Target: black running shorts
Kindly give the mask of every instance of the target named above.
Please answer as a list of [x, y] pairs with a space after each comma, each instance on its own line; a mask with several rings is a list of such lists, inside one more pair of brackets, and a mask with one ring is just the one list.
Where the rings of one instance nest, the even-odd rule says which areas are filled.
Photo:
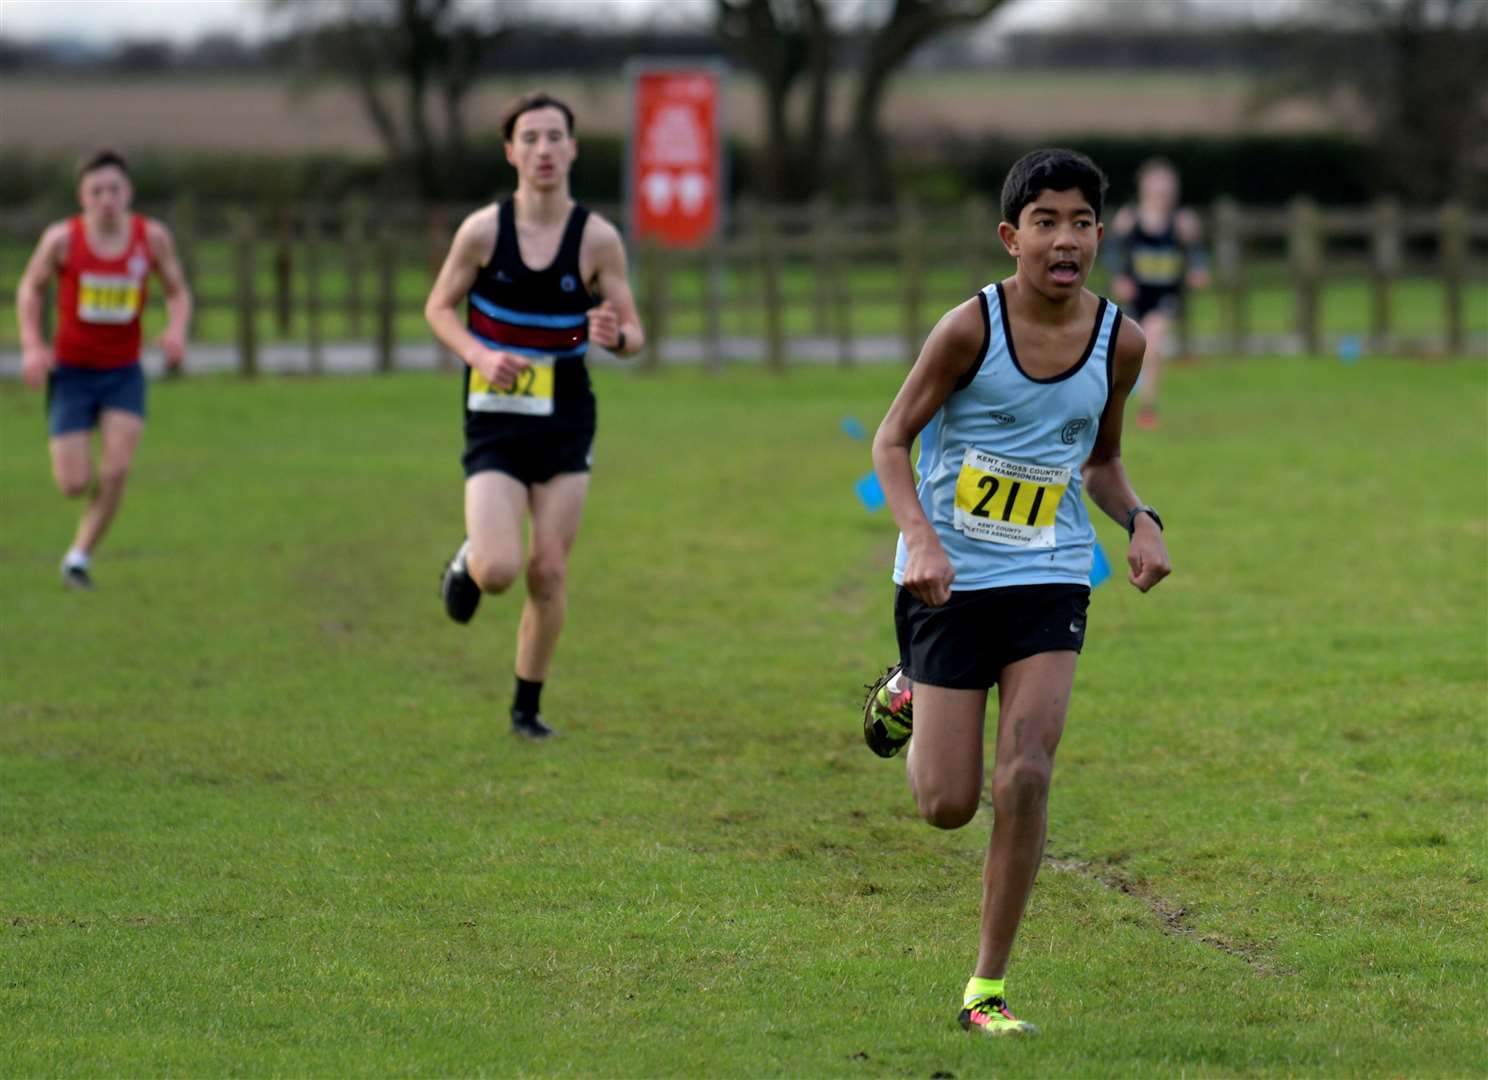
[[592, 448], [595, 432], [594, 427], [540, 432], [524, 431], [517, 433], [495, 430], [487, 432], [468, 432], [462, 461], [467, 478], [483, 471], [498, 471], [508, 474], [526, 486], [545, 483], [562, 473], [589, 473], [592, 463]]
[[944, 606], [930, 607], [900, 586], [895, 601], [895, 621], [902, 666], [913, 682], [954, 689], [985, 689], [998, 683], [1003, 669], [1012, 663], [1040, 653], [1055, 651], [1082, 651], [1090, 591], [1088, 586], [1071, 584], [1040, 584], [955, 592]]
[[1149, 314], [1156, 312], [1175, 319], [1183, 310], [1183, 290], [1177, 286], [1153, 286], [1139, 285], [1136, 296], [1130, 307], [1129, 313], [1139, 324]]

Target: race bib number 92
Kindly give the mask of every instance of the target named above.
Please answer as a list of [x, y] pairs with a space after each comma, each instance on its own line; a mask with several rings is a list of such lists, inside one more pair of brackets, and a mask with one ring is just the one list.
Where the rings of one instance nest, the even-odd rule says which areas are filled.
[[1022, 548], [1050, 548], [1056, 545], [1056, 514], [1071, 477], [1070, 469], [1012, 462], [973, 448], [967, 448], [957, 480], [953, 523], [955, 528], [973, 539]]
[[504, 390], [490, 384], [478, 370], [471, 368], [466, 406], [473, 412], [517, 414], [531, 416], [552, 416], [554, 412], [554, 396], [555, 372], [551, 357], [543, 359], [534, 359], [527, 368], [519, 373], [510, 389]]

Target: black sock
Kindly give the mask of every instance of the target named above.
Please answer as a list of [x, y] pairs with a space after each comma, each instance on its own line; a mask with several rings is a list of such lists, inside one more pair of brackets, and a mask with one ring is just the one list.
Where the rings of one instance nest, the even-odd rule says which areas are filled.
[[543, 685], [541, 681], [528, 681], [517, 676], [515, 694], [513, 704], [513, 711], [529, 714], [537, 714], [540, 710], [539, 702]]

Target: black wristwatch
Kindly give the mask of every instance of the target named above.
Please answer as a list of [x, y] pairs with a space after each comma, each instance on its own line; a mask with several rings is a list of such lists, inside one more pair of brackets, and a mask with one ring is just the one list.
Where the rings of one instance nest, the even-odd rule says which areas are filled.
[[1164, 530], [1163, 522], [1156, 509], [1146, 505], [1139, 505], [1129, 511], [1126, 520], [1126, 526], [1129, 536], [1133, 536], [1136, 516], [1141, 513], [1145, 513], [1151, 517], [1157, 525], [1160, 531]]

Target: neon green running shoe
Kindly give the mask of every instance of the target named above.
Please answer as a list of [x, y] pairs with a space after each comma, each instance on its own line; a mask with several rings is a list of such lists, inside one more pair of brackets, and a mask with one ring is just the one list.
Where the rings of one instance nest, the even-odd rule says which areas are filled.
[[878, 756], [886, 758], [896, 755], [909, 740], [912, 729], [912, 688], [907, 679], [901, 679], [901, 666], [897, 664], [887, 670], [883, 676], [869, 686], [864, 708], [863, 732], [866, 744]]
[[960, 1011], [959, 1018], [960, 1027], [969, 1032], [978, 1031], [988, 1036], [1016, 1035], [1033, 1036], [1038, 1034], [1038, 1030], [1033, 1024], [1018, 1019], [1011, 1014], [1004, 999], [998, 996], [989, 996], [974, 1000]]

